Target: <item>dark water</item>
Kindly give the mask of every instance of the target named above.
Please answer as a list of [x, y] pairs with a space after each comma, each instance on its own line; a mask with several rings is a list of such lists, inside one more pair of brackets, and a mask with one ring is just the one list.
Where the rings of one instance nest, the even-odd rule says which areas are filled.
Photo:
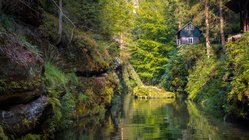
[[121, 110], [114, 110], [109, 115], [105, 115], [93, 117], [77, 122], [77, 126], [59, 133], [56, 135], [56, 139], [61, 140], [132, 140], [163, 140], [167, 139], [171, 140], [249, 140], [249, 128], [244, 127], [240, 124], [234, 124], [223, 121], [223, 118], [218, 118], [213, 114], [208, 114], [202, 111], [194, 104], [190, 102], [188, 103], [176, 103], [175, 101], [165, 100], [134, 100], [129, 97], [125, 97]]

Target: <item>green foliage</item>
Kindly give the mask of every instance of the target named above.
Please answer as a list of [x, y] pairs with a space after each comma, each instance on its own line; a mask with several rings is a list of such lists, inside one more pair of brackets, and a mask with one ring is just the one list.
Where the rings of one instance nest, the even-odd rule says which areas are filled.
[[111, 36], [116, 37], [120, 36], [121, 32], [123, 34], [127, 33], [129, 34], [131, 30], [132, 30], [134, 26], [133, 9], [133, 3], [132, 1], [120, 0], [103, 0], [101, 3], [101, 8], [100, 6], [101, 11], [100, 16], [102, 20], [101, 19], [103, 33], [113, 35]]
[[23, 46], [24, 46], [30, 51], [36, 55], [41, 56], [41, 52], [38, 48], [37, 46], [33, 45], [30, 43], [29, 42], [26, 37], [22, 34], [18, 34], [17, 37], [19, 41], [20, 41]]
[[0, 126], [0, 139], [3, 140], [8, 140], [8, 136], [5, 135], [7, 134], [5, 134], [3, 129], [1, 125]]
[[85, 1], [79, 0], [75, 0], [73, 1], [64, 1], [64, 5], [63, 9], [66, 15], [80, 27], [81, 29], [86, 30], [96, 30], [100, 29], [101, 17], [100, 19], [101, 10], [100, 5], [100, 1], [98, 0], [83, 0]]
[[[52, 42], [50, 43], [55, 43], [58, 39], [59, 38], [58, 31], [58, 19], [54, 16], [48, 13], [44, 13], [44, 17], [42, 25], [38, 28], [40, 29], [42, 35], [47, 38]], [[62, 28], [65, 30], [64, 28], [66, 27]]]
[[28, 134], [24, 136], [20, 139], [23, 140], [41, 140], [41, 136], [40, 135]]
[[240, 118], [248, 119], [249, 99], [249, 92], [248, 88], [249, 82], [249, 64], [248, 66], [249, 58], [249, 50], [247, 46], [249, 45], [249, 35], [247, 32], [240, 40], [233, 42], [227, 42], [227, 54], [221, 54], [217, 51], [217, 57], [213, 57], [208, 59], [205, 54], [205, 49], [201, 46], [182, 46], [173, 58], [171, 58], [169, 62], [164, 76], [162, 79], [162, 85], [168, 90], [175, 91], [180, 93], [185, 92], [188, 94], [188, 99], [189, 99], [202, 104], [206, 109], [211, 110], [220, 110], [222, 111]]
[[227, 59], [207, 59], [207, 57], [203, 57], [205, 58], [199, 59], [196, 63], [196, 64], [190, 72], [190, 73], [188, 77], [188, 81], [186, 90], [188, 93], [188, 98], [197, 102], [201, 103], [208, 108], [210, 108], [220, 110], [224, 110], [226, 105], [226, 98], [227, 94], [230, 90], [230, 86], [227, 80], [224, 76], [228, 71], [227, 67], [228, 67]]
[[60, 123], [60, 127], [58, 128], [64, 129], [68, 127], [73, 124], [73, 121], [72, 121], [76, 116], [75, 107], [76, 109], [76, 101], [74, 95], [71, 93], [66, 93], [61, 100], [61, 107], [62, 117]]
[[224, 111], [227, 105], [227, 101], [226, 100], [227, 94], [230, 90], [230, 85], [228, 81], [229, 72], [228, 65], [228, 60], [226, 56], [222, 55], [218, 58], [207, 58], [205, 53], [205, 47], [202, 45], [193, 45], [191, 46], [181, 46], [176, 54], [169, 60], [171, 60], [168, 64], [164, 76], [163, 76], [161, 84], [168, 90], [180, 93], [187, 93], [189, 99], [197, 102], [203, 105], [209, 110], [215, 109]]
[[[88, 96], [82, 93], [79, 93], [79, 101], [81, 101], [86, 102], [88, 98]], [[89, 94], [89, 93], [88, 92], [88, 94]]]
[[[60, 93], [65, 91], [66, 89], [67, 91], [67, 84], [69, 80], [69, 79], [65, 73], [60, 69], [54, 65], [50, 62], [46, 62], [45, 67], [45, 77], [48, 87], [49, 90], [52, 90], [48, 92], [52, 92], [50, 93], [54, 92], [58, 92]], [[56, 95], [56, 97], [58, 96], [60, 95]]]
[[205, 49], [202, 45], [198, 45], [186, 46], [182, 45], [184, 46], [179, 46], [178, 51], [174, 52], [174, 54], [170, 59], [170, 60], [167, 64], [165, 69], [165, 73], [162, 77], [161, 80], [161, 84], [166, 90], [175, 92], [176, 93], [185, 93], [185, 89], [188, 81], [189, 70], [191, 70], [194, 66], [197, 60], [203, 57], [205, 57]]
[[243, 35], [243, 38], [237, 41], [233, 42], [229, 42], [227, 43], [228, 49], [228, 53], [231, 70], [232, 75], [234, 75], [231, 83], [232, 85], [232, 89], [228, 96], [229, 105], [228, 110], [228, 111], [233, 113], [239, 117], [246, 118], [248, 119], [249, 117], [248, 111], [249, 107], [249, 64], [249, 47], [248, 49], [249, 41], [249, 34], [247, 33]]
[[15, 24], [13, 17], [5, 15], [6, 14], [1, 14], [0, 17], [0, 22], [7, 31], [14, 31], [15, 27], [14, 22]]
[[151, 84], [156, 84], [160, 81], [158, 79], [162, 76], [165, 70], [165, 67], [168, 61], [170, 51], [174, 50], [173, 39], [175, 26], [171, 23], [174, 19], [169, 14], [171, 10], [168, 1], [155, 0], [157, 1], [140, 1], [139, 8], [137, 13], [136, 24], [137, 25], [134, 31], [135, 41], [135, 45], [132, 49], [132, 54], [130, 60], [135, 69], [138, 73], [144, 83]]
[[50, 135], [54, 133], [56, 128], [65, 128], [69, 126], [72, 122], [71, 120], [75, 117], [76, 113], [75, 114], [76, 102], [75, 97], [71, 92], [72, 90], [69, 83], [76, 85], [78, 84], [78, 80], [75, 74], [65, 74], [60, 68], [48, 61], [47, 61], [45, 65], [45, 81], [47, 88], [49, 98], [49, 102], [51, 103], [53, 111], [53, 115], [47, 122], [48, 126], [44, 126], [47, 128], [44, 128], [43, 133], [46, 135], [43, 137], [51, 137], [48, 135]]

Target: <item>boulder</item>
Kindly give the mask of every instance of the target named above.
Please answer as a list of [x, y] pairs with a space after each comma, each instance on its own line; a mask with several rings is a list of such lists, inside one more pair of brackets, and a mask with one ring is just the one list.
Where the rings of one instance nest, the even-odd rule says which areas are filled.
[[0, 35], [0, 100], [1, 108], [3, 103], [13, 104], [24, 103], [28, 102], [37, 97], [40, 96], [43, 91], [41, 74], [42, 74], [44, 63], [43, 59], [38, 55], [34, 53], [20, 43], [14, 34], [9, 33], [5, 33]]
[[18, 135], [22, 135], [27, 133], [34, 129], [38, 125], [44, 111], [45, 111], [49, 104], [48, 99], [46, 96], [41, 96], [41, 97], [27, 104], [22, 104], [10, 107], [9, 109], [4, 110], [0, 110], [0, 122], [3, 126], [7, 132]]
[[43, 89], [41, 89], [42, 87], [40, 89], [38, 88], [32, 91], [28, 91], [17, 93], [17, 92], [5, 95], [1, 95], [0, 98], [0, 106], [1, 106], [0, 108], [4, 108], [14, 105], [23, 103], [27, 103], [31, 100], [37, 98], [42, 95]]

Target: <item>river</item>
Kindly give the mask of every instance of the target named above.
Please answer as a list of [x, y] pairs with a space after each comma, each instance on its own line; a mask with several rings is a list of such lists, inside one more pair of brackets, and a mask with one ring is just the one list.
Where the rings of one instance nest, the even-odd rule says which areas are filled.
[[151, 99], [153, 100], [136, 100], [126, 95], [119, 110], [115, 109], [105, 115], [93, 116], [79, 121], [75, 127], [63, 131], [56, 134], [56, 139], [61, 140], [168, 140], [166, 139], [173, 140], [249, 140], [249, 128], [240, 124], [225, 122], [223, 118], [217, 117], [217, 115], [207, 113], [203, 111], [195, 104], [191, 102], [178, 102], [171, 100]]

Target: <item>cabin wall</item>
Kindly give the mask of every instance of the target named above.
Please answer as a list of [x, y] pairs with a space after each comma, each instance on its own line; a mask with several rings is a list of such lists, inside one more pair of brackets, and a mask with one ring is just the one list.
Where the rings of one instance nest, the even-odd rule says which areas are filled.
[[189, 37], [181, 37], [179, 40], [180, 40], [180, 44], [179, 43], [179, 41], [177, 41], [178, 46], [179, 45], [181, 44], [185, 44], [189, 45], [194, 44], [198, 44], [200, 41], [199, 37], [192, 37], [193, 39], [193, 43], [189, 43], [188, 40]]

